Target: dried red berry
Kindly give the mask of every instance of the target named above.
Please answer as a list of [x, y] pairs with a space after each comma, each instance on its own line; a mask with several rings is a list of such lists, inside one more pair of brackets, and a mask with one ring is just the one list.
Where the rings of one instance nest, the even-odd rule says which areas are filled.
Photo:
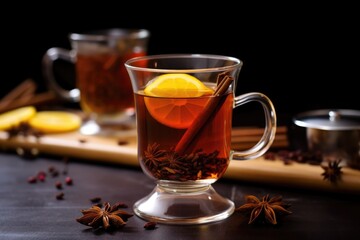
[[36, 183], [37, 181], [37, 177], [33, 176], [30, 176], [27, 181], [29, 182], [27, 183]]
[[57, 169], [53, 166], [49, 166], [48, 170], [50, 173], [55, 171]]
[[155, 222], [148, 222], [144, 224], [144, 228], [147, 230], [154, 230], [156, 227], [157, 223]]
[[93, 203], [97, 203], [101, 202], [101, 197], [93, 197], [95, 198], [91, 198], [90, 201]]
[[55, 170], [52, 171], [51, 174], [52, 177], [57, 177], [59, 175], [59, 171], [55, 169]]
[[72, 178], [68, 176], [68, 177], [65, 178], [65, 183], [68, 185], [72, 185], [73, 183], [73, 182]]
[[37, 177], [37, 178], [39, 181], [44, 182], [46, 178], [46, 175], [42, 174], [38, 174]]
[[65, 193], [61, 192], [57, 194], [56, 197], [57, 200], [63, 200], [64, 198], [64, 194]]
[[55, 184], [55, 187], [58, 189], [62, 189], [63, 187], [61, 182], [59, 181], [58, 180]]

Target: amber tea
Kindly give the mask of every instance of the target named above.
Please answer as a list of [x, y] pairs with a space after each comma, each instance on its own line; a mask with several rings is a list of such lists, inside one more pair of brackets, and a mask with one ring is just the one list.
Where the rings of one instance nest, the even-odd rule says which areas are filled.
[[131, 53], [123, 55], [112, 53], [114, 54], [100, 54], [92, 55], [78, 54], [76, 67], [77, 83], [77, 88], [81, 90], [81, 96], [80, 103], [82, 108], [85, 112], [97, 114], [107, 114], [105, 115], [117, 114], [121, 110], [134, 111], [134, 99], [130, 80], [124, 65], [124, 62], [128, 59], [139, 56], [144, 56], [146, 52], [140, 52], [136, 53]]
[[[221, 96], [206, 96], [195, 98], [168, 98], [145, 96], [143, 92], [136, 93], [137, 110], [138, 132], [138, 150], [140, 163], [148, 175], [159, 180], [175, 180], [179, 181], [196, 180], [203, 180], [207, 182], [213, 182], [224, 174], [228, 166], [230, 157], [231, 135], [233, 96], [231, 92]], [[221, 103], [201, 128], [183, 152], [178, 152], [177, 149], [183, 135], [193, 122], [206, 107], [211, 98], [220, 98]], [[187, 113], [192, 111], [192, 115]]]

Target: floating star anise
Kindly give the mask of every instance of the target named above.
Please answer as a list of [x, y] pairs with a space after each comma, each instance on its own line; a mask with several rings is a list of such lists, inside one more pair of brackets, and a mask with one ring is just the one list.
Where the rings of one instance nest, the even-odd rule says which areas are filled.
[[144, 161], [145, 165], [146, 165], [151, 168], [153, 167], [157, 167], [159, 163], [160, 162], [161, 162], [165, 155], [166, 151], [159, 149], [159, 146], [161, 146], [157, 143], [152, 143], [154, 144], [149, 144], [146, 151], [145, 152], [145, 157]]
[[228, 164], [228, 159], [223, 157], [219, 157], [219, 152], [218, 150], [208, 153], [204, 152], [202, 149], [198, 149], [188, 154], [179, 154], [173, 149], [161, 149], [159, 143], [152, 143], [154, 144], [149, 144], [144, 152], [144, 156], [142, 160], [143, 164], [152, 176], [158, 179], [184, 181], [190, 181], [204, 179], [213, 179], [218, 178], [223, 175], [227, 168]]
[[237, 208], [236, 210], [249, 214], [250, 212], [250, 218], [248, 224], [251, 224], [256, 222], [263, 223], [268, 222], [274, 225], [278, 223], [277, 219], [277, 215], [291, 214], [292, 212], [287, 209], [291, 206], [282, 201], [282, 196], [275, 196], [270, 198], [268, 193], [268, 195], [263, 196], [261, 201], [257, 197], [253, 195], [249, 195], [245, 196], [246, 202], [245, 204]]
[[338, 182], [340, 180], [342, 172], [341, 169], [342, 168], [340, 165], [341, 159], [340, 159], [333, 161], [329, 161], [327, 166], [321, 166], [324, 170], [324, 172], [320, 175], [322, 175], [324, 180], [327, 180], [334, 184]]
[[119, 228], [125, 225], [128, 219], [134, 215], [128, 212], [118, 209], [124, 206], [122, 204], [115, 204], [112, 206], [106, 201], [103, 208], [96, 205], [94, 205], [90, 208], [85, 210], [81, 210], [83, 216], [76, 219], [76, 221], [87, 226], [89, 226], [95, 229], [102, 228], [106, 229], [113, 228]]

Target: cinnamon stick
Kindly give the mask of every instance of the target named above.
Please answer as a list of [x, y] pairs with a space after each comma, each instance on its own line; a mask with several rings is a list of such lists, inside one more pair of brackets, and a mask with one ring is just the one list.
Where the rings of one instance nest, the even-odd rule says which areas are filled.
[[[256, 143], [261, 139], [262, 135], [260, 136], [254, 136], [256, 135], [250, 136], [246, 136], [242, 135], [244, 136], [232, 136], [231, 138], [232, 142], [236, 142], [234, 143], [241, 142], [252, 142]], [[287, 140], [287, 136], [283, 134], [276, 134], [275, 138], [277, 139], [275, 140]]]
[[[231, 133], [233, 137], [240, 136], [257, 136], [261, 137], [263, 135], [264, 129], [265, 128], [255, 127], [233, 127]], [[285, 126], [278, 126], [276, 130], [276, 135], [287, 135], [287, 127]]]
[[36, 89], [36, 85], [32, 79], [26, 79], [6, 95], [0, 100], [0, 109], [2, 109], [9, 105], [14, 101], [22, 97], [28, 96], [29, 98], [30, 99], [35, 91]]
[[47, 92], [41, 93], [33, 95], [30, 99], [26, 96], [12, 101], [8, 104], [0, 109], [0, 113], [15, 109], [20, 107], [34, 105], [38, 105], [50, 103], [57, 101], [58, 99], [55, 93], [49, 91]]
[[[254, 142], [231, 142], [231, 148], [234, 150], [244, 150], [249, 149], [249, 148], [254, 146]], [[277, 140], [275, 139], [271, 146], [272, 149], [277, 148], [282, 148], [282, 149], [290, 147], [289, 146], [289, 141], [287, 140]]]
[[[231, 140], [232, 148], [235, 150], [239, 150], [246, 149], [252, 146], [253, 146], [259, 141], [263, 134], [264, 130], [264, 128], [254, 127], [233, 127], [231, 133]], [[271, 147], [276, 148], [280, 147], [285, 148], [289, 146], [289, 144], [287, 132], [287, 127], [285, 126], [278, 126], [276, 131], [276, 135], [273, 143]]]
[[[184, 152], [194, 138], [197, 134], [202, 128], [205, 123], [212, 114], [217, 107], [221, 102], [221, 98], [217, 97], [211, 97], [206, 105], [204, 109], [197, 117], [192, 124], [186, 131], [176, 146], [175, 151], [180, 154]], [[213, 96], [220, 96], [224, 94], [228, 89], [231, 84], [234, 80], [234, 78], [230, 76], [226, 75], [219, 75], [218, 84]]]

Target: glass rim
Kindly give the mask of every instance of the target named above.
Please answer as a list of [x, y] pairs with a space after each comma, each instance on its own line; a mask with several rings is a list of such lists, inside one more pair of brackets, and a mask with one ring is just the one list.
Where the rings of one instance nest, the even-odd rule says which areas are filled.
[[[154, 72], [158, 72], [169, 73], [167, 72], [180, 73], [185, 72], [190, 73], [205, 72], [226, 71], [235, 69], [240, 67], [244, 64], [240, 59], [231, 56], [211, 54], [158, 54], [156, 55], [149, 55], [136, 57], [129, 59], [125, 62], [125, 66], [130, 70], [139, 71]], [[146, 60], [163, 59], [174, 59], [177, 58], [190, 58], [194, 59], [195, 58], [212, 59], [232, 61], [234, 63], [231, 65], [217, 67], [199, 68], [193, 69], [195, 68], [171, 69], [159, 68], [143, 67], [133, 66], [132, 63]]]
[[101, 29], [79, 33], [71, 33], [69, 34], [69, 38], [74, 41], [105, 41], [111, 39], [144, 39], [149, 37], [150, 35], [150, 31], [146, 29], [120, 28], [110, 28], [108, 29]]

